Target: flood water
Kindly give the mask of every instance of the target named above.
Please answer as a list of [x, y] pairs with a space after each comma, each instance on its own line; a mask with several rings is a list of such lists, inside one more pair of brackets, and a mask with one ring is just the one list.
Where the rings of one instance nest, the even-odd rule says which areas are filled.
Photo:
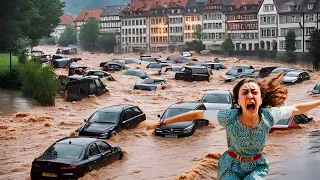
[[[0, 179], [30, 179], [29, 174], [32, 160], [41, 154], [53, 143], [59, 139], [73, 134], [76, 129], [84, 123], [83, 119], [87, 118], [98, 109], [115, 104], [134, 104], [139, 106], [146, 115], [148, 120], [158, 120], [157, 115], [162, 113], [169, 105], [181, 101], [198, 101], [206, 90], [231, 90], [236, 82], [224, 83], [221, 77], [225, 74], [226, 70], [215, 71], [210, 82], [195, 82], [175, 81], [173, 72], [164, 73], [160, 77], [166, 78], [168, 83], [167, 89], [154, 91], [147, 91], [133, 90], [133, 85], [138, 78], [124, 75], [124, 72], [116, 72], [111, 74], [117, 81], [103, 81], [111, 92], [97, 97], [93, 96], [77, 102], [65, 102], [63, 98], [57, 97], [55, 107], [42, 107], [34, 106], [27, 110], [21, 110], [18, 114], [11, 116], [0, 116]], [[225, 129], [218, 126], [211, 125], [207, 127], [197, 130], [192, 137], [173, 139], [155, 137], [152, 132], [141, 129], [135, 129], [120, 132], [114, 137], [106, 141], [113, 145], [121, 147], [125, 152], [124, 159], [95, 171], [86, 174], [82, 179], [95, 179], [99, 180], [114, 179], [118, 180], [141, 179], [215, 179], [217, 172], [217, 162], [220, 154], [227, 150]], [[315, 141], [309, 136], [312, 132], [320, 128], [320, 112], [318, 108], [307, 113], [315, 119], [310, 123], [301, 125], [303, 129], [275, 132], [270, 134], [269, 139], [263, 152], [268, 157], [271, 164], [270, 173], [267, 179], [276, 179], [284, 173], [291, 175], [295, 173], [304, 173], [287, 167], [286, 163], [292, 163], [296, 159], [307, 162], [311, 150], [306, 142]], [[311, 73], [311, 80], [296, 85], [288, 86], [289, 94], [285, 104], [289, 105], [319, 99], [317, 95], [310, 96], [309, 92], [320, 79], [320, 75], [316, 73]], [[137, 54], [114, 55], [98, 54], [92, 54], [85, 52], [81, 52], [78, 56], [84, 59], [80, 62], [93, 69], [99, 69], [99, 63], [111, 58], [122, 57], [138, 57]], [[282, 66], [277, 64], [244, 60], [227, 59], [223, 63], [228, 67], [238, 64], [249, 64], [256, 68], [273, 65]], [[54, 53], [58, 47], [48, 46], [43, 46], [35, 49], [50, 53]], [[140, 65], [128, 65], [133, 68], [138, 67], [145, 70], [152, 77], [159, 77], [155, 72], [146, 70], [146, 64]], [[67, 69], [57, 69], [56, 74], [67, 74]], [[214, 56], [199, 57], [196, 59], [203, 60], [215, 59]], [[305, 156], [299, 155], [295, 156], [299, 151]], [[163, 58], [169, 55], [160, 53]], [[307, 151], [302, 151], [304, 147]]]
[[34, 99], [27, 97], [23, 96], [21, 92], [16, 90], [12, 90], [2, 89], [0, 87], [0, 101], [1, 99], [0, 108], [0, 115], [8, 115], [13, 114], [19, 112], [27, 111], [36, 106], [38, 106], [38, 103]]

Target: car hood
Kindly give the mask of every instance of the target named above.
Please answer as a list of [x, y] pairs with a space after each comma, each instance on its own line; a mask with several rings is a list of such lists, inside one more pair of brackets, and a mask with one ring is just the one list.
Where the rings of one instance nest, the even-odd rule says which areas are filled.
[[311, 92], [311, 93], [316, 94], [320, 94], [320, 90], [313, 89]]
[[103, 133], [103, 132], [115, 127], [116, 125], [117, 124], [107, 123], [88, 123], [84, 125], [81, 131], [82, 132], [98, 133], [97, 134]]
[[192, 124], [194, 124], [194, 121], [187, 121], [185, 122], [180, 122], [164, 126], [160, 126], [159, 128], [164, 129], [169, 129], [174, 128], [183, 129], [191, 125]]
[[207, 110], [214, 110], [227, 109], [231, 109], [232, 105], [231, 107], [231, 104], [215, 103], [204, 103], [205, 106]]
[[285, 82], [292, 82], [297, 80], [297, 77], [288, 77], [284, 76], [282, 81]]

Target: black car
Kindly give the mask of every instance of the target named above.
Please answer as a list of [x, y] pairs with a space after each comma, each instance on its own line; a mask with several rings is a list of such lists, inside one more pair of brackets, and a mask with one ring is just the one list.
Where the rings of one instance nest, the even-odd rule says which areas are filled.
[[68, 101], [77, 101], [85, 98], [90, 95], [94, 95], [98, 96], [110, 91], [106, 88], [106, 87], [102, 82], [99, 77], [95, 76], [82, 76], [75, 75], [71, 76], [61, 76], [59, 77], [60, 83], [60, 91], [64, 94], [64, 98]]
[[[209, 124], [208, 120], [200, 119], [196, 119], [198, 120], [193, 120], [182, 122], [172, 124], [163, 126], [158, 126], [155, 130], [155, 135], [164, 137], [173, 138], [190, 136], [195, 132], [196, 128], [198, 128], [202, 126], [206, 126]], [[158, 115], [160, 119], [160, 121], [164, 121], [166, 119], [186, 112], [194, 110], [206, 110], [206, 108], [203, 103], [197, 102], [179, 102], [168, 107], [165, 111], [162, 116]]]
[[87, 122], [77, 130], [79, 132], [79, 136], [92, 136], [100, 138], [110, 138], [114, 134], [122, 129], [126, 129], [137, 126], [141, 122], [145, 120], [146, 118], [145, 114], [141, 111], [139, 107], [137, 106], [126, 104], [116, 105], [103, 108], [93, 113], [89, 119], [84, 121]]
[[320, 82], [318, 83], [317, 83], [313, 90], [310, 92], [313, 94], [320, 94]]
[[141, 78], [137, 80], [134, 86], [134, 90], [135, 89], [145, 90], [154, 91], [158, 89], [163, 89], [165, 88], [166, 80], [162, 78]]
[[212, 73], [211, 70], [206, 67], [194, 66], [186, 66], [182, 68], [180, 72], [176, 72], [175, 76], [175, 80], [196, 81], [210, 81], [210, 77]]
[[98, 168], [103, 167], [111, 163], [122, 159], [123, 153], [120, 147], [114, 147], [105, 142], [105, 141], [94, 138], [76, 137], [66, 137], [59, 140], [50, 146], [42, 155], [38, 157], [32, 162], [31, 175], [31, 180], [40, 179], [77, 179], [81, 177], [86, 173]]
[[206, 91], [202, 97], [199, 102], [203, 102], [206, 108], [207, 109], [230, 109], [235, 107], [235, 102], [233, 99], [233, 97], [230, 91], [226, 91], [217, 90], [213, 91]]
[[106, 71], [119, 71], [127, 69], [129, 69], [128, 67], [121, 63], [117, 62], [108, 62], [104, 63], [100, 63], [100, 67], [103, 67], [103, 70]]

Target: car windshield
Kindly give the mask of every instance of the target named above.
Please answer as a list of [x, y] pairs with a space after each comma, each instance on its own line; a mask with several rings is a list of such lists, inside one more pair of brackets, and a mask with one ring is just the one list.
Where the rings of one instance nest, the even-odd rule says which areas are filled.
[[161, 68], [162, 66], [162, 64], [154, 63], [150, 63], [148, 66], [148, 68]]
[[102, 111], [98, 111], [92, 115], [89, 120], [89, 122], [104, 123], [111, 123], [116, 124], [118, 120], [118, 113], [116, 112], [108, 112]]
[[298, 77], [299, 74], [297, 73], [289, 72], [284, 76], [291, 77]]
[[193, 110], [192, 109], [176, 108], [171, 108], [167, 109], [164, 113], [162, 117], [162, 119], [166, 119], [177, 115]]
[[[59, 144], [54, 144], [54, 145], [49, 147], [46, 151], [43, 156], [46, 157], [58, 158], [65, 159], [72, 159], [74, 160], [79, 159], [80, 156], [84, 148], [84, 146], [69, 144], [61, 144], [57, 143]], [[71, 139], [70, 141], [72, 141]]]
[[125, 75], [130, 75], [140, 77], [147, 77], [147, 76], [146, 72], [139, 70], [141, 71], [129, 70], [127, 71], [126, 71]]
[[283, 119], [279, 120], [276, 124], [277, 125], [288, 125], [289, 121], [289, 119]]
[[320, 90], [320, 83], [316, 85], [314, 89], [319, 90]]
[[229, 95], [219, 94], [205, 94], [203, 98], [202, 97], [201, 102], [210, 103], [219, 103], [230, 104], [231, 102], [230, 97]]

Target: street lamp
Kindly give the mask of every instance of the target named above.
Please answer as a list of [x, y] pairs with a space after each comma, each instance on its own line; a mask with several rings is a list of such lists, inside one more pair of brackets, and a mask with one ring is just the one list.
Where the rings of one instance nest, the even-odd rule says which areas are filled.
[[7, 48], [6, 51], [7, 49], [10, 53], [10, 72], [12, 69], [12, 52], [18, 50], [15, 48]]

